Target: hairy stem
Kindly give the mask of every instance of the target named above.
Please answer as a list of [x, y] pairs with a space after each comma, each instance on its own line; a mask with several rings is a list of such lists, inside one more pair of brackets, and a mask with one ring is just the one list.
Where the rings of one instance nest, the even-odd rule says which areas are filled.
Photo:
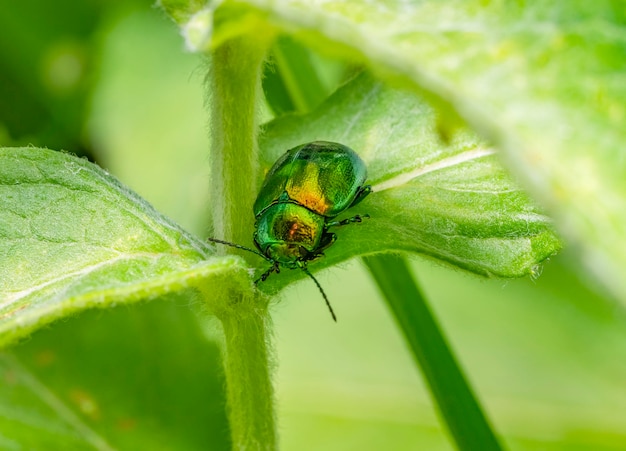
[[218, 315], [222, 323], [225, 337], [225, 374], [227, 382], [227, 394], [231, 435], [233, 442], [233, 449], [244, 450], [276, 450], [276, 437], [272, 387], [269, 368], [268, 325], [267, 304], [263, 305], [258, 298], [253, 295], [241, 298], [227, 313]]
[[[238, 37], [219, 45], [212, 54], [209, 82], [211, 114], [211, 148], [212, 188], [214, 236], [239, 244], [249, 245], [253, 232], [253, 216], [252, 205], [257, 192], [258, 164], [256, 136], [258, 131], [257, 108], [261, 85], [260, 78], [262, 64], [271, 36], [262, 33]], [[225, 339], [225, 373], [227, 384], [227, 397], [233, 449], [258, 450], [276, 450], [276, 437], [273, 404], [273, 391], [270, 378], [267, 300], [253, 289], [249, 291], [232, 291], [213, 309], [222, 323]]]
[[215, 237], [241, 244], [249, 244], [253, 231], [253, 220], [252, 205], [257, 192], [258, 152], [256, 137], [258, 130], [257, 105], [260, 94], [260, 72], [267, 44], [263, 38], [243, 36], [225, 42], [213, 52], [210, 76], [211, 133], [211, 156], [213, 216], [214, 233]]

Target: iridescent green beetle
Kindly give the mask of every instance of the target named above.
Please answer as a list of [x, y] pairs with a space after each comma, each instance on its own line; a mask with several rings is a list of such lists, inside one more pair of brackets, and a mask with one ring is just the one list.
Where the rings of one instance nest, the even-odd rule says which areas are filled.
[[317, 141], [298, 146], [287, 151], [268, 172], [254, 205], [255, 223], [254, 242], [259, 252], [242, 246], [215, 239], [209, 240], [254, 252], [269, 261], [272, 265], [256, 282], [266, 280], [272, 272], [279, 273], [281, 265], [291, 269], [301, 269], [314, 281], [320, 290], [335, 321], [336, 317], [326, 295], [318, 282], [308, 270], [308, 262], [322, 256], [324, 251], [336, 241], [336, 235], [328, 228], [360, 222], [369, 215], [358, 215], [339, 221], [332, 220], [347, 209], [359, 203], [371, 192], [371, 186], [365, 184], [367, 173], [366, 165], [353, 150], [339, 143]]

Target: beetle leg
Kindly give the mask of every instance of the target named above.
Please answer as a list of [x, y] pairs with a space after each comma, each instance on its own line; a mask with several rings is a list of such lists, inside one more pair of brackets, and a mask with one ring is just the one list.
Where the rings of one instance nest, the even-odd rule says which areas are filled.
[[264, 282], [273, 272], [280, 273], [280, 268], [278, 262], [274, 262], [273, 265], [268, 268], [254, 283], [257, 284], [260, 282]]
[[372, 192], [372, 190], [371, 185], [367, 185], [360, 187], [357, 192], [353, 201], [348, 208], [350, 208], [354, 206], [360, 202], [368, 195]]
[[323, 251], [333, 244], [337, 238], [336, 234], [325, 231], [321, 238], [319, 245], [315, 253], [315, 258], [323, 255]]
[[340, 221], [336, 221], [330, 222], [326, 224], [326, 227], [330, 227], [341, 226], [350, 224], [355, 223], [361, 223], [363, 219], [367, 219], [371, 218], [369, 214], [366, 214], [362, 215], [356, 215], [350, 218], [345, 219]]

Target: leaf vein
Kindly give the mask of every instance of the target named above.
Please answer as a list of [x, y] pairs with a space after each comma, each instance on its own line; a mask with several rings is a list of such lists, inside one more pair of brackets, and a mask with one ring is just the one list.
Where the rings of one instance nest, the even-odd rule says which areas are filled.
[[440, 170], [494, 154], [495, 150], [487, 148], [476, 148], [432, 163], [421, 167], [416, 168], [406, 173], [402, 173], [397, 176], [377, 184], [372, 187], [372, 191], [377, 192], [402, 186], [414, 179], [424, 175], [428, 173]]

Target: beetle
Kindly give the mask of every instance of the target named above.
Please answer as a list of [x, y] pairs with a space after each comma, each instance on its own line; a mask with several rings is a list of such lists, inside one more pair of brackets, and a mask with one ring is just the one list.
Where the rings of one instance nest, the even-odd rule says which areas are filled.
[[337, 240], [336, 234], [329, 231], [330, 228], [360, 222], [369, 215], [358, 215], [339, 221], [334, 220], [338, 215], [362, 201], [372, 191], [370, 185], [366, 185], [367, 173], [366, 165], [353, 150], [342, 144], [325, 141], [316, 141], [293, 147], [277, 160], [267, 174], [254, 204], [255, 228], [253, 239], [257, 250], [213, 238], [207, 240], [252, 252], [267, 260], [272, 265], [255, 282], [264, 281], [274, 272], [279, 273], [281, 267], [300, 269], [313, 280], [322, 294], [332, 316], [336, 322], [336, 317], [328, 299], [320, 284], [307, 268], [308, 262], [323, 256], [325, 251]]

